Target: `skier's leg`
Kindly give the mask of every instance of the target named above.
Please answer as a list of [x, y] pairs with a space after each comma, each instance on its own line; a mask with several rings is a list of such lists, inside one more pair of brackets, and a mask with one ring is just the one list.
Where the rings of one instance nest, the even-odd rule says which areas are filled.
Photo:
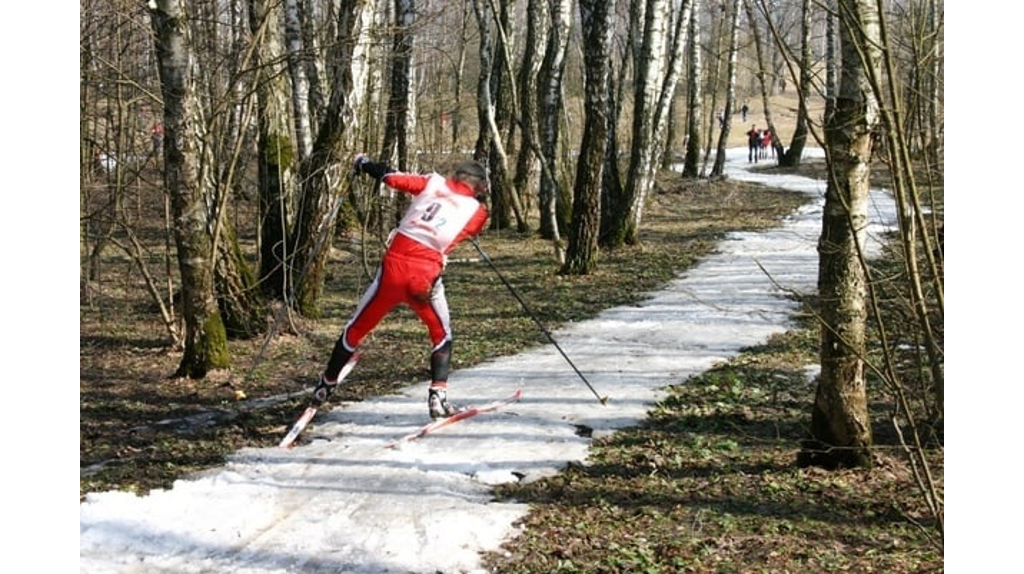
[[386, 266], [382, 265], [373, 281], [362, 296], [357, 307], [335, 343], [326, 367], [321, 375], [321, 380], [313, 392], [316, 400], [322, 401], [327, 400], [338, 381], [338, 374], [355, 352], [355, 350], [371, 331], [400, 300], [393, 294], [401, 292], [391, 286], [390, 277], [395, 273], [384, 270]]
[[428, 329], [432, 344], [430, 363], [431, 381], [428, 391], [428, 409], [432, 418], [451, 416], [457, 411], [447, 400], [448, 379], [450, 371], [452, 342], [449, 310], [444, 290], [443, 282], [439, 276], [434, 282], [428, 299], [418, 298], [412, 301], [410, 305]]

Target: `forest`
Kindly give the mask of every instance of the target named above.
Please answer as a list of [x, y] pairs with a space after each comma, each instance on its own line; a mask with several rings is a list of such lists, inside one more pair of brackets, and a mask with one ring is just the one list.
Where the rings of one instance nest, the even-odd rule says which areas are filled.
[[[943, 528], [943, 4], [934, 0], [576, 0], [247, 0], [80, 0], [80, 246], [82, 493], [99, 488], [147, 489], [218, 461], [235, 445], [267, 443], [294, 413], [296, 402], [214, 418], [212, 434], [188, 447], [159, 431], [123, 437], [123, 432], [253, 397], [280, 396], [284, 380], [295, 390], [311, 375], [375, 265], [408, 200], [352, 173], [352, 161], [360, 152], [403, 172], [443, 172], [465, 158], [486, 165], [490, 184], [488, 236], [498, 254], [531, 253], [531, 291], [554, 293], [537, 311], [551, 325], [594, 313], [579, 295], [601, 277], [633, 272], [629, 259], [660, 251], [651, 235], [667, 190], [687, 190], [689, 199], [723, 206], [721, 194], [736, 189], [723, 175], [726, 149], [748, 146], [747, 131], [756, 126], [771, 133], [766, 169], [815, 172], [828, 182], [819, 251], [818, 294], [805, 303], [821, 374], [799, 410], [806, 418], [792, 461], [797, 467], [836, 472], [899, 464], [922, 537], [911, 544], [928, 569], [940, 569]], [[368, 369], [361, 393], [381, 393], [420, 375], [402, 342], [419, 336], [413, 318], [374, 342], [395, 352], [393, 364]], [[899, 223], [880, 262], [863, 255], [869, 186], [882, 185], [894, 195]], [[672, 276], [709, 245], [653, 260], [650, 276], [593, 295], [597, 307], [618, 304]], [[465, 349], [462, 366], [542, 340], [520, 324], [504, 342]], [[808, 165], [802, 156], [809, 146], [826, 150], [823, 165]], [[730, 226], [763, 225], [731, 212]], [[759, 205], [767, 217], [781, 217], [785, 209]], [[700, 233], [720, 233], [709, 219]], [[907, 562], [889, 571], [919, 571]]]

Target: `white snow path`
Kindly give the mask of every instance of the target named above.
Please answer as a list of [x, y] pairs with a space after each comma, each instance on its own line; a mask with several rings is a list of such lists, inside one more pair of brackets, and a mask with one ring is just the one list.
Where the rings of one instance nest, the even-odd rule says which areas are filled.
[[[453, 391], [461, 403], [480, 403], [524, 389], [523, 401], [495, 413], [483, 414], [400, 449], [383, 448], [386, 443], [422, 424], [425, 412], [425, 382], [398, 394], [335, 407], [319, 416], [308, 431], [314, 442], [292, 449], [246, 449], [235, 454], [226, 466], [143, 497], [121, 492], [91, 493], [80, 506], [80, 570], [83, 574], [132, 573], [217, 574], [326, 573], [483, 573], [479, 555], [517, 534], [513, 523], [529, 511], [525, 505], [493, 502], [489, 491], [494, 484], [549, 476], [586, 457], [590, 440], [576, 433], [582, 424], [598, 435], [636, 424], [663, 394], [662, 390], [786, 329], [795, 304], [760, 270], [759, 263], [784, 289], [810, 293], [815, 285], [824, 183], [794, 176], [769, 176], [748, 172], [744, 148], [729, 151], [728, 174], [734, 180], [762, 181], [811, 194], [818, 199], [767, 232], [733, 233], [720, 243], [719, 250], [640, 304], [606, 310], [596, 318], [555, 330], [553, 337], [601, 395], [611, 397], [603, 407], [552, 345], [452, 373]], [[894, 223], [894, 208], [887, 194], [874, 193], [875, 231]]]

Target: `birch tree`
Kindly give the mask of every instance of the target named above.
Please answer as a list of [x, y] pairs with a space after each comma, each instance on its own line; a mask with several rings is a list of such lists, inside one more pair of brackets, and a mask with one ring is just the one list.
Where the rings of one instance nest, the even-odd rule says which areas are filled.
[[[195, 28], [202, 33], [202, 41], [193, 40], [194, 44], [208, 47], [198, 60], [197, 73], [207, 88], [199, 101], [204, 117], [203, 138], [198, 145], [208, 152], [200, 156], [205, 165], [201, 169], [212, 174], [214, 195], [211, 211], [213, 222], [211, 231], [214, 256], [214, 286], [223, 323], [229, 338], [251, 338], [264, 328], [264, 301], [256, 282], [256, 276], [244, 254], [229, 207], [235, 195], [242, 190], [244, 166], [251, 164], [254, 147], [246, 144], [250, 140], [257, 103], [251, 88], [252, 70], [258, 75], [265, 70], [253, 65], [256, 49], [262, 37], [250, 33], [245, 17], [254, 18], [251, 3], [240, 0], [232, 0], [226, 4], [227, 25], [213, 23], [218, 21], [217, 5], [204, 5], [198, 16], [189, 19], [206, 23]], [[252, 28], [260, 27], [251, 20]]]
[[[506, 72], [502, 62], [507, 58], [505, 53], [507, 36], [502, 34], [502, 3], [496, 12], [492, 0], [473, 0], [474, 10], [480, 30], [480, 75], [477, 85], [477, 112], [480, 131], [474, 154], [475, 158], [488, 164], [491, 183], [491, 194], [492, 208], [490, 224], [492, 228], [499, 229], [509, 227], [514, 219], [517, 230], [526, 231], [528, 227], [522, 205], [509, 177], [508, 155], [499, 123], [499, 107], [503, 102], [495, 97], [496, 92], [502, 90], [505, 82], [501, 77]], [[491, 24], [498, 28], [500, 37], [496, 47]], [[504, 110], [500, 116], [506, 117]]]
[[204, 124], [196, 96], [187, 17], [182, 0], [154, 0], [149, 9], [154, 36], [164, 109], [164, 181], [171, 198], [174, 223], [173, 227], [182, 284], [182, 311], [185, 324], [184, 353], [176, 375], [202, 379], [210, 369], [227, 367], [229, 362], [226, 331], [218, 308], [214, 286], [213, 240], [210, 230], [213, 225], [214, 185], [208, 167], [211, 162], [200, 157], [209, 153], [209, 147], [199, 145], [204, 138]]
[[[643, 209], [653, 185], [667, 142], [669, 114], [677, 83], [685, 62], [686, 34], [692, 0], [647, 0], [643, 18], [642, 39], [636, 61], [633, 119], [629, 169], [623, 198], [616, 201], [620, 208], [613, 213], [614, 220], [609, 226], [610, 233], [603, 243], [607, 245], [636, 244], [643, 215]], [[672, 9], [678, 2], [682, 10]]]
[[544, 54], [532, 48], [545, 45], [548, 31], [548, 22], [544, 8], [546, 2], [542, 0], [527, 0], [527, 27], [524, 41], [525, 49], [515, 77], [514, 92], [518, 109], [516, 113], [520, 130], [520, 152], [517, 158], [514, 179], [514, 193], [524, 201], [524, 210], [528, 210], [532, 194], [531, 190], [537, 189], [539, 181], [539, 171], [543, 169], [537, 141], [538, 111], [538, 99], [532, 96], [538, 92], [538, 75]]
[[[286, 236], [294, 199], [293, 164], [297, 152], [306, 146], [297, 143], [308, 137], [308, 109], [299, 108], [299, 114], [305, 115], [305, 121], [297, 121], [293, 132], [291, 120], [295, 117], [290, 110], [295, 101], [289, 99], [290, 89], [284, 67], [285, 55], [283, 14], [278, 3], [271, 3], [266, 0], [250, 0], [250, 14], [256, 58], [254, 69], [257, 75], [254, 82], [257, 98], [257, 151], [256, 156], [260, 213], [260, 283], [264, 292], [270, 297], [283, 299], [287, 289], [287, 277], [285, 262], [288, 256]], [[299, 88], [306, 91], [305, 74], [301, 73]], [[293, 63], [293, 83], [297, 72]]]
[[699, 171], [701, 136], [701, 125], [703, 120], [702, 105], [702, 63], [700, 45], [700, 27], [698, 14], [700, 13], [700, 0], [693, 0], [693, 15], [689, 20], [688, 65], [687, 100], [687, 137], [682, 176], [693, 178], [700, 176]]
[[300, 195], [300, 210], [292, 243], [296, 248], [294, 263], [289, 268], [296, 290], [290, 304], [304, 316], [319, 317], [319, 304], [325, 276], [328, 250], [323, 246], [328, 245], [333, 235], [333, 219], [341, 202], [343, 177], [349, 172], [348, 157], [342, 156], [344, 136], [353, 116], [350, 104], [352, 85], [352, 54], [359, 30], [360, 2], [356, 0], [347, 0], [340, 3], [337, 19], [337, 36], [335, 40], [338, 51], [335, 73], [332, 78], [329, 100], [318, 128], [312, 151], [309, 157], [299, 165], [298, 176]]
[[590, 272], [596, 266], [598, 253], [598, 234], [600, 223], [600, 194], [609, 128], [608, 85], [610, 72], [611, 44], [616, 0], [579, 0], [580, 8], [585, 76], [585, 119], [574, 188], [573, 215], [565, 262], [560, 271], [565, 274], [582, 275]]
[[715, 160], [710, 175], [714, 177], [723, 175], [725, 163], [727, 142], [731, 131], [732, 118], [735, 100], [736, 73], [738, 52], [740, 0], [732, 0], [730, 7], [729, 41], [726, 88], [726, 99], [723, 112], [721, 129], [716, 148]]
[[470, 28], [470, 7], [463, 4], [459, 12], [459, 34], [456, 39], [456, 47], [455, 68], [452, 80], [452, 97], [456, 107], [455, 111], [451, 115], [451, 126], [450, 145], [453, 150], [457, 148], [461, 135], [462, 115], [458, 105], [462, 98], [465, 77], [466, 61], [468, 52], [467, 48]]
[[862, 249], [866, 236], [873, 135], [879, 124], [879, 102], [868, 78], [877, 76], [881, 59], [878, 5], [870, 0], [839, 0], [840, 76], [835, 111], [825, 125], [826, 149], [831, 174], [827, 185], [821, 235], [818, 243], [819, 261], [818, 285], [821, 322], [820, 358], [821, 368], [811, 419], [810, 434], [799, 456], [800, 462], [829, 468], [870, 467], [873, 463], [870, 450], [873, 440], [868, 410], [865, 374], [867, 306], [866, 301], [867, 288]]
[[[573, 1], [569, 0], [550, 0], [550, 26], [543, 60], [539, 74], [538, 104], [539, 116], [539, 135], [542, 159], [547, 165], [541, 172], [539, 197], [541, 237], [552, 240], [555, 245], [559, 245], [561, 231], [566, 227], [562, 223], [568, 224], [569, 218], [560, 218], [559, 213], [569, 213], [568, 207], [571, 203], [571, 196], [568, 192], [569, 188], [559, 176], [564, 172], [558, 165], [560, 137], [559, 123], [564, 116], [563, 101], [563, 79], [567, 52], [572, 26]], [[559, 263], [564, 263], [564, 254], [558, 251]], [[562, 211], [559, 206], [566, 206]]]
[[811, 0], [802, 0], [801, 9], [801, 33], [800, 56], [798, 70], [797, 88], [799, 97], [796, 124], [789, 149], [784, 151], [777, 133], [773, 131], [772, 143], [781, 166], [796, 166], [800, 163], [809, 133], [809, 114], [807, 102], [811, 95], [812, 74], [811, 37]]
[[392, 28], [392, 45], [390, 57], [390, 66], [391, 72], [388, 87], [390, 94], [385, 115], [385, 125], [383, 146], [379, 157], [386, 162], [396, 166], [402, 171], [411, 171], [410, 158], [410, 138], [415, 129], [415, 93], [412, 88], [412, 77], [414, 73], [414, 35], [412, 31], [416, 16], [416, 5], [414, 0], [394, 0], [394, 12], [395, 24]]
[[312, 148], [312, 126], [311, 122], [309, 69], [307, 62], [311, 57], [308, 51], [304, 49], [302, 23], [299, 0], [284, 0], [284, 26], [288, 71], [291, 82], [291, 103], [293, 111], [296, 153], [298, 162], [304, 160], [310, 155]]

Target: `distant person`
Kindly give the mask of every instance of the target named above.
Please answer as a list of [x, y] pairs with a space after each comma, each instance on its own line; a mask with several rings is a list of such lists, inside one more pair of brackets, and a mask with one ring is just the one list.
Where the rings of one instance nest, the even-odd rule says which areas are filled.
[[746, 136], [748, 137], [748, 162], [752, 162], [757, 163], [759, 156], [761, 141], [761, 133], [756, 127], [756, 125], [752, 125], [751, 129], [746, 132]]
[[741, 109], [742, 116], [742, 120], [744, 123], [746, 122], [748, 117], [749, 109], [748, 105], [745, 102]]
[[725, 114], [724, 110], [720, 110], [717, 117], [719, 121], [719, 123], [720, 129], [724, 129], [725, 125]]
[[772, 146], [772, 136], [769, 129], [764, 129], [761, 134], [761, 154], [762, 159], [767, 159], [769, 151], [770, 149], [772, 158], [774, 158], [774, 149]]

